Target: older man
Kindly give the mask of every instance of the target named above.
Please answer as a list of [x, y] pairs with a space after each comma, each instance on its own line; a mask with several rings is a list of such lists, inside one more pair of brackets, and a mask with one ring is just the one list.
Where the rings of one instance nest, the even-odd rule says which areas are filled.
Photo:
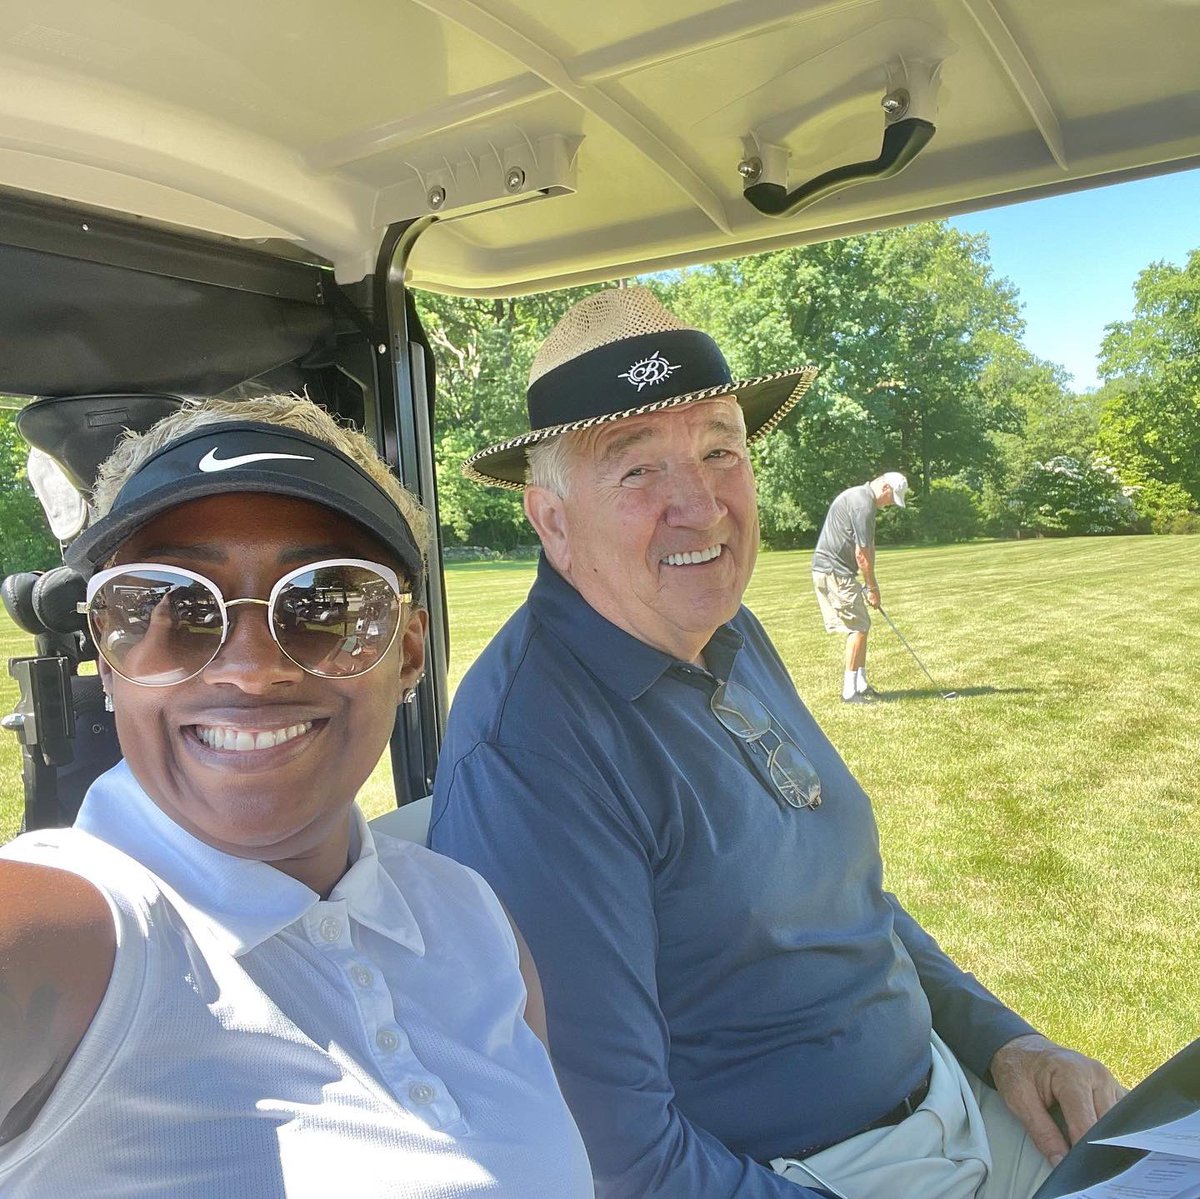
[[801, 701], [761, 625], [740, 603], [756, 559], [759, 529], [747, 440], [771, 429], [808, 388], [813, 367], [735, 383], [712, 339], [683, 325], [642, 288], [592, 294], [568, 313], [535, 359], [529, 395], [531, 433], [474, 456], [468, 472], [501, 486], [524, 487], [525, 507], [545, 550], [531, 593], [460, 684], [438, 773], [430, 842], [483, 872], [526, 930], [543, 975], [555, 1068], [588, 1144], [600, 1197], [753, 1198], [836, 1195], [854, 1199], [1027, 1199], [1066, 1144], [1046, 1108], [1060, 1102], [1072, 1140], [1115, 1100], [1119, 1087], [1102, 1066], [1047, 1041], [947, 958], [883, 886], [878, 840], [868, 800]]
[[[827, 633], [847, 635], [842, 698], [844, 703], [870, 703], [876, 695], [866, 676], [867, 641], [870, 625], [868, 606], [881, 607], [881, 595], [875, 572], [875, 526], [878, 510], [893, 504], [903, 508], [909, 484], [902, 472], [888, 472], [869, 482], [842, 491], [831, 503], [815, 547], [812, 564], [813, 584]], [[861, 569], [863, 581], [860, 585], [857, 576]]]

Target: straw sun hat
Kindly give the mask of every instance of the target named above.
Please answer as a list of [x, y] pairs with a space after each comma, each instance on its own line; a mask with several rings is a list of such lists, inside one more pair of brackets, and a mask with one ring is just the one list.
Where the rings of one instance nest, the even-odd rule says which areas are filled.
[[733, 396], [742, 408], [750, 441], [769, 433], [805, 394], [819, 370], [811, 364], [747, 380], [733, 380], [728, 365], [712, 337], [681, 322], [646, 287], [607, 288], [588, 296], [569, 309], [540, 348], [531, 367], [527, 401], [530, 432], [475, 453], [463, 466], [463, 474], [476, 481], [519, 491], [525, 483], [527, 447], [568, 432], [724, 395]]

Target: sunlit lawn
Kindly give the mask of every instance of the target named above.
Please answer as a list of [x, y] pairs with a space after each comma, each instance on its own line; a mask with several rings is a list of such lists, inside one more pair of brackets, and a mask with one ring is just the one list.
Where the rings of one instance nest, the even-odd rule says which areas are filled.
[[[958, 689], [958, 700], [941, 700], [881, 620], [871, 636], [870, 674], [891, 701], [872, 708], [843, 707], [838, 699], [841, 643], [821, 632], [804, 553], [763, 554], [748, 600], [765, 622], [804, 696], [875, 798], [890, 885], [953, 955], [1049, 1034], [1105, 1057], [1129, 1083], [1200, 1033], [1200, 852], [1200, 783], [1200, 610], [1194, 587], [1200, 572], [1200, 538], [1123, 538], [1009, 543], [880, 551], [884, 604], [943, 689]], [[453, 683], [528, 590], [531, 564], [460, 565], [449, 570]], [[0, 837], [12, 836], [20, 819], [20, 777], [15, 738], [0, 733]], [[371, 813], [391, 806], [390, 783], [381, 769], [362, 797]], [[27, 652], [24, 639], [0, 616], [0, 655]], [[10, 710], [16, 694], [8, 677], [0, 681], [0, 711]]]

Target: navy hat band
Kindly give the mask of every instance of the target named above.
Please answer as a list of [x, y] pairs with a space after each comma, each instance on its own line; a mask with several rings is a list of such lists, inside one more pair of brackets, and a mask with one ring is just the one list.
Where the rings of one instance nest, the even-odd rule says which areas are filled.
[[527, 399], [531, 431], [622, 412], [667, 399], [732, 383], [732, 376], [724, 357], [712, 338], [697, 330], [679, 329], [625, 338], [583, 353], [545, 373], [528, 387]]

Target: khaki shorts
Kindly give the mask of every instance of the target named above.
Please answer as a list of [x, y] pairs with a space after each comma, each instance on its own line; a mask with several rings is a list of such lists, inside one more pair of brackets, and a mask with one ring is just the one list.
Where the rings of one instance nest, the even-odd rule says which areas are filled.
[[827, 633], [865, 633], [869, 630], [871, 622], [863, 588], [857, 580], [834, 574], [813, 572], [814, 587]]

